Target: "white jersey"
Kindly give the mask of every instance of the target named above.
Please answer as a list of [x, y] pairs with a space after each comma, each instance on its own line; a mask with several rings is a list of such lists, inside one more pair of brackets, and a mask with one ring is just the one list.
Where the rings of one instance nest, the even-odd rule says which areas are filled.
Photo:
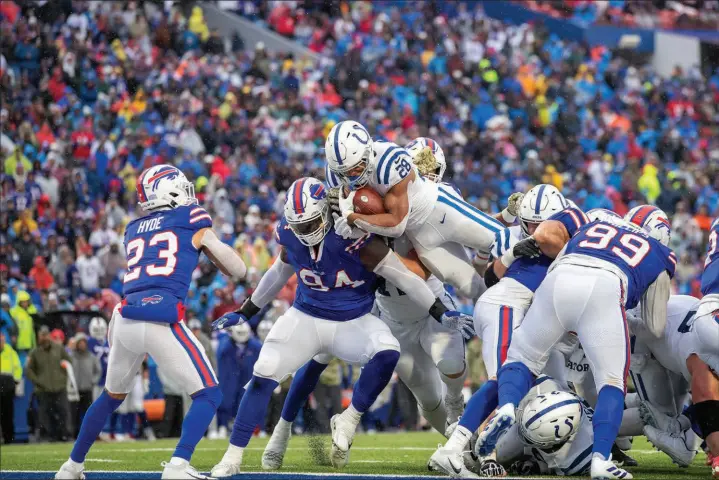
[[[683, 376], [687, 381], [691, 381], [691, 377], [686, 366], [686, 359], [693, 353], [698, 353], [701, 345], [697, 340], [692, 331], [690, 325], [700, 301], [695, 297], [684, 295], [672, 295], [667, 305], [667, 322], [661, 338], [655, 338], [648, 330], [641, 318], [632, 315], [628, 317], [633, 334], [636, 335], [636, 341], [641, 342], [646, 345], [651, 353], [662, 366], [668, 370]], [[631, 312], [639, 312], [639, 306]]]
[[[421, 307], [402, 291], [392, 284], [388, 282], [381, 283], [376, 293], [376, 305], [379, 310], [380, 318], [387, 318], [400, 323], [411, 323], [418, 322], [427, 318], [428, 314], [427, 310]], [[445, 290], [442, 282], [436, 276], [432, 275], [427, 279], [427, 284], [430, 288], [436, 297], [442, 299], [444, 304], [451, 303], [451, 299]], [[391, 239], [391, 248], [399, 254], [405, 256], [412, 250], [412, 244], [404, 235], [395, 239]]]
[[[491, 287], [483, 293], [479, 300], [483, 302], [499, 305], [508, 305], [512, 307], [525, 310], [529, 308], [533, 297], [533, 292], [528, 288], [512, 278], [504, 277], [496, 284]], [[514, 226], [502, 230], [496, 235], [496, 239], [490, 250], [491, 255], [496, 259], [500, 258], [506, 251], [513, 247], [516, 243], [522, 239], [521, 226]]]
[[391, 188], [399, 183], [409, 175], [411, 171], [415, 171], [415, 180], [408, 186], [408, 197], [410, 208], [406, 229], [410, 230], [421, 226], [429, 216], [436, 204], [438, 193], [438, 188], [436, 183], [424, 180], [413, 163], [410, 155], [405, 148], [394, 143], [377, 140], [373, 142], [374, 159], [371, 165], [371, 173], [369, 179], [369, 186], [383, 197]]

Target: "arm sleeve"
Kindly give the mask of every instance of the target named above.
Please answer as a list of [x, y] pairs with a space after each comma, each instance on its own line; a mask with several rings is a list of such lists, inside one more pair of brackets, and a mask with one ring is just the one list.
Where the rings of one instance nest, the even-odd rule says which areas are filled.
[[219, 240], [219, 239], [211, 229], [207, 229], [202, 237], [201, 245], [209, 250], [213, 257], [222, 264], [222, 267], [236, 279], [241, 279], [246, 276], [247, 268], [243, 261], [234, 249]]
[[564, 225], [570, 237], [573, 237], [580, 228], [590, 222], [589, 218], [579, 209], [574, 207], [570, 207], [551, 216], [548, 220], [554, 220], [558, 221]]
[[416, 275], [407, 268], [396, 254], [390, 250], [387, 254], [377, 265], [373, 272], [383, 277], [398, 288], [407, 293], [410, 298], [423, 308], [429, 311], [436, 299], [432, 291], [423, 279]]
[[271, 302], [294, 274], [294, 268], [282, 260], [280, 255], [276, 260], [266, 273], [262, 277], [257, 287], [251, 297], [252, 303], [261, 308]]
[[398, 225], [391, 227], [382, 227], [374, 225], [360, 219], [355, 220], [355, 225], [365, 231], [382, 236], [395, 238], [400, 237], [404, 232], [408, 221], [409, 213], [409, 209], [407, 214]]
[[647, 327], [654, 337], [659, 338], [663, 333], [667, 320], [667, 306], [670, 295], [670, 287], [671, 281], [668, 273], [664, 270], [648, 288], [641, 299], [641, 315]]

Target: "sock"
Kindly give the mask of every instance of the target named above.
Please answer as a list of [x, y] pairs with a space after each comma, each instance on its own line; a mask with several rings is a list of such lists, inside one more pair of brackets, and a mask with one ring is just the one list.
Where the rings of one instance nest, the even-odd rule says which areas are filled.
[[190, 396], [193, 401], [183, 421], [181, 435], [173, 456], [189, 461], [193, 454], [196, 446], [203, 437], [214, 416], [216, 411], [222, 400], [222, 394], [219, 386], [215, 386], [203, 389]]
[[230, 443], [220, 463], [240, 464], [242, 463], [244, 447], [239, 447]]
[[314, 360], [310, 360], [298, 370], [292, 382], [282, 409], [281, 418], [290, 423], [294, 421], [300, 410], [305, 404], [307, 399], [318, 383], [321, 373], [326, 369], [327, 365], [317, 362]]
[[291, 429], [292, 425], [292, 422], [288, 422], [288, 421], [281, 417], [280, 418], [276, 426], [275, 425], [275, 430], [287, 430]]
[[603, 386], [599, 393], [593, 419], [594, 441], [593, 452], [601, 454], [605, 459], [609, 458], [612, 446], [616, 439], [622, 419], [624, 408], [624, 395], [623, 391], [616, 387], [610, 386]]
[[419, 406], [421, 414], [429, 423], [430, 425], [440, 433], [444, 435], [446, 427], [447, 415], [444, 400], [442, 398], [437, 407], [432, 410], [426, 410], [420, 404]]
[[114, 434], [118, 433], [118, 429], [120, 421], [120, 414], [113, 412], [111, 416], [110, 415], [109, 426], [109, 433], [114, 435]]
[[[466, 369], [465, 367], [463, 374], [456, 378], [452, 378], [440, 372], [440, 376], [442, 381], [447, 387], [447, 395], [454, 398], [462, 397], [462, 391], [464, 387], [464, 383], [466, 375]], [[451, 419], [453, 423], [457, 419], [452, 419]]]
[[79, 433], [70, 455], [70, 459], [75, 462], [81, 464], [83, 463], [88, 452], [97, 437], [102, 430], [109, 415], [119, 407], [123, 400], [114, 399], [105, 390], [102, 393], [87, 411], [82, 423]]
[[525, 364], [519, 362], [504, 364], [498, 371], [498, 405], [502, 406], [508, 403], [512, 403], [516, 408], [532, 386], [534, 380], [534, 376]]
[[131, 436], [135, 436], [135, 430], [136, 418], [135, 420], [136, 413], [129, 413], [122, 415], [121, 424], [122, 422], [122, 433]]
[[377, 397], [390, 381], [391, 377], [399, 358], [400, 352], [393, 350], [385, 350], [376, 354], [363, 368], [359, 378], [355, 385], [352, 401], [352, 404], [358, 413], [363, 413], [369, 409]]
[[643, 430], [644, 424], [640, 416], [639, 409], [638, 407], [633, 407], [624, 410], [618, 435], [621, 436], [639, 436], [643, 435]]
[[170, 461], [170, 464], [177, 466], [183, 467], [188, 465], [189, 464], [188, 460], [179, 457], [173, 456]]
[[142, 430], [151, 426], [148, 420], [147, 414], [144, 410], [140, 412], [139, 411], [138, 415], [140, 422], [140, 423]]
[[452, 450], [456, 452], [463, 452], [465, 449], [472, 436], [472, 432], [460, 425], [455, 429], [455, 430], [444, 447], [444, 448]]
[[340, 414], [344, 419], [352, 423], [356, 427], [362, 419], [363, 412], [359, 412], [353, 404], [351, 403], [346, 410]]
[[498, 382], [495, 380], [489, 380], [483, 384], [481, 388], [474, 393], [465, 407], [465, 411], [458, 424], [471, 432], [475, 432], [486, 418], [491, 414], [498, 405]]
[[246, 391], [241, 400], [235, 420], [230, 439], [231, 446], [240, 447], [246, 447], [256, 426], [264, 420], [268, 404], [273, 391], [279, 383], [271, 379], [253, 376]]

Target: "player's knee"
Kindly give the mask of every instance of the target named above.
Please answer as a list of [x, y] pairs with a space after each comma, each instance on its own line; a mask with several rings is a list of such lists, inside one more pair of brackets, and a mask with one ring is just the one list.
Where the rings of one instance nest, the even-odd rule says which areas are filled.
[[709, 367], [694, 353], [687, 360], [687, 367], [692, 377], [691, 384], [692, 400], [696, 402], [719, 400], [719, 379], [714, 375]]
[[191, 398], [195, 401], [202, 399], [210, 403], [216, 411], [222, 403], [223, 395], [219, 386], [212, 386], [198, 391], [191, 395]]
[[268, 344], [265, 344], [260, 353], [259, 357], [254, 366], [253, 372], [255, 376], [277, 380], [278, 369], [280, 365], [280, 354], [273, 347], [267, 348]]
[[126, 393], [115, 393], [111, 392], [108, 390], [106, 390], [107, 394], [113, 399], [122, 401], [126, 398], [128, 394]]
[[[415, 397], [417, 401], [419, 408], [424, 412], [433, 412], [441, 406], [443, 399], [441, 392], [433, 391], [423, 391], [423, 389], [417, 389], [417, 393], [415, 393]], [[424, 415], [426, 419], [426, 415], [422, 414]]]
[[437, 363], [437, 367], [440, 372], [446, 376], [452, 378], [458, 378], [464, 373], [465, 367], [464, 357], [458, 357], [454, 358], [450, 357], [448, 358], [443, 358]]
[[380, 351], [374, 354], [370, 361], [381, 364], [388, 370], [394, 370], [399, 360], [400, 354], [399, 350], [396, 350], [392, 348], [388, 348]]
[[603, 374], [595, 375], [595, 379], [596, 391], [599, 392], [603, 388], [607, 386], [614, 387], [624, 392], [625, 392], [626, 383], [625, 378], [621, 375]]
[[392, 351], [397, 353], [397, 358], [399, 358], [399, 354], [401, 350], [399, 342], [389, 331], [376, 333], [376, 335], [372, 337], [372, 347], [373, 353], [369, 358], [374, 358], [379, 353], [387, 351]]

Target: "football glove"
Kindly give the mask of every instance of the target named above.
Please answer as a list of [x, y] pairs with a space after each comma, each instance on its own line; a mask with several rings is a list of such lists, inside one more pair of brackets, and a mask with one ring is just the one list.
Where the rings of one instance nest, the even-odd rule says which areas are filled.
[[507, 200], [507, 205], [506, 209], [508, 214], [512, 216], [516, 217], [523, 198], [525, 194], [520, 192], [515, 192], [510, 195]]
[[239, 324], [248, 321], [247, 317], [243, 314], [238, 312], [228, 312], [219, 318], [215, 320], [212, 324], [212, 330], [220, 330], [228, 328]]
[[333, 216], [335, 232], [343, 238], [346, 239], [357, 239], [366, 234], [365, 232], [358, 228], [353, 227], [349, 225], [346, 217], [343, 217], [333, 212]]
[[453, 330], [457, 330], [465, 339], [469, 339], [476, 335], [473, 324], [473, 317], [454, 310], [449, 310], [444, 313], [441, 318], [441, 324]]
[[327, 197], [330, 208], [332, 213], [341, 214], [339, 203], [339, 199], [341, 194], [341, 187], [329, 188]]
[[513, 248], [512, 252], [515, 258], [525, 257], [534, 258], [542, 255], [541, 249], [533, 236], [530, 236], [516, 243]]
[[356, 191], [350, 191], [346, 197], [343, 190], [340, 192], [339, 201], [340, 215], [345, 218], [354, 212], [354, 206], [353, 201]]

